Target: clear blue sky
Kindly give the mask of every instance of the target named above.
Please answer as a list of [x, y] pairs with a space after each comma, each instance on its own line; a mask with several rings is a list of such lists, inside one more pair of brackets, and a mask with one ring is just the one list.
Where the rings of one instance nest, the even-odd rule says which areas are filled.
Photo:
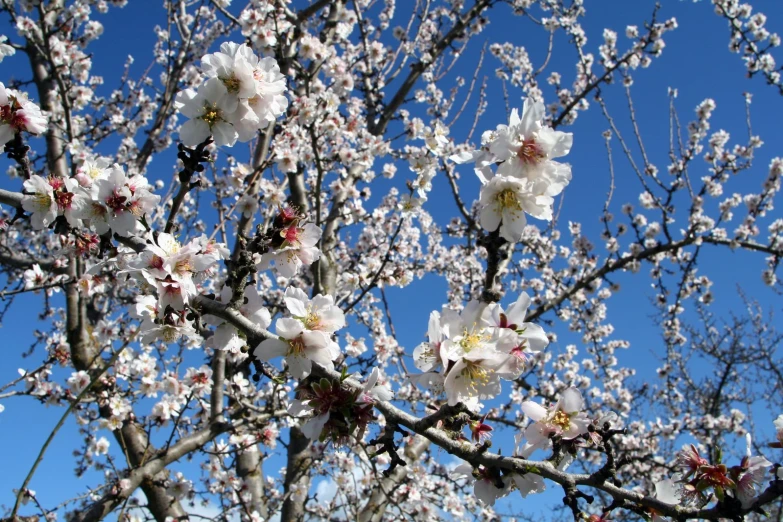
[[[783, 99], [760, 78], [746, 79], [741, 59], [728, 51], [728, 29], [725, 22], [713, 14], [710, 2], [664, 1], [660, 17], [676, 16], [680, 28], [665, 36], [667, 47], [649, 69], [634, 72], [635, 109], [652, 161], [663, 171], [668, 163], [668, 86], [679, 89], [677, 104], [683, 124], [693, 119], [693, 108], [707, 96], [718, 103], [711, 128], [723, 128], [745, 139], [743, 91], [753, 92], [753, 129], [766, 143], [757, 155], [755, 169], [742, 174], [754, 191], [760, 185], [771, 157], [783, 154], [783, 140], [778, 129]], [[574, 148], [567, 159], [573, 166], [573, 181], [567, 190], [559, 227], [566, 236], [568, 220], [581, 221], [586, 234], [600, 245], [598, 219], [609, 183], [602, 131], [608, 127], [596, 104], [567, 130], [574, 133]], [[153, 24], [166, 21], [157, 3], [139, 1], [99, 18], [106, 29], [101, 39], [89, 48], [93, 55], [93, 72], [105, 76], [105, 94], [122, 72], [127, 54], [135, 57], [132, 73], [139, 76], [152, 60]], [[13, 504], [11, 489], [20, 486], [41, 445], [64, 410], [34, 405], [29, 397], [3, 401], [6, 411], [0, 414], [0, 440], [9, 451], [4, 452], [0, 482], [0, 506]], [[610, 306], [616, 337], [631, 340], [632, 348], [618, 354], [622, 364], [652, 371], [656, 365], [649, 352], [660, 345], [660, 334], [648, 318], [655, 311], [648, 300], [653, 294], [646, 268], [639, 275], [617, 277], [624, 289], [611, 299]], [[724, 251], [720, 256], [703, 256], [700, 267], [715, 280], [716, 312], [741, 311], [742, 303], [735, 298], [737, 285], [762, 304], [779, 311], [779, 300], [760, 280], [763, 256]], [[423, 337], [429, 313], [445, 302], [446, 283], [430, 276], [425, 281], [403, 290], [393, 288], [386, 291], [397, 326], [398, 339], [410, 352]], [[53, 443], [31, 486], [49, 506], [84, 490], [86, 485], [101, 482], [99, 474], [76, 480], [69, 474], [75, 463], [71, 453], [77, 440], [75, 423], [69, 422]], [[599, 0], [587, 4], [588, 17], [583, 21], [589, 40], [588, 49], [596, 54], [605, 26], [619, 32], [619, 49], [625, 49], [624, 29], [627, 24], [641, 25], [648, 20], [654, 4], [651, 0]], [[31, 342], [40, 300], [35, 296], [21, 296], [4, 319], [5, 359], [0, 371], [0, 385], [15, 377], [17, 368], [34, 365], [18, 356]], [[515, 17], [496, 18], [477, 42], [507, 41], [526, 46], [535, 65], [540, 64], [545, 53], [543, 32]], [[636, 203], [639, 191], [633, 175], [613, 141], [618, 186], [614, 198], [617, 210], [623, 202]], [[445, 221], [456, 213], [445, 180], [438, 178], [426, 208]], [[564, 39], [558, 39], [550, 68], [563, 74], [565, 85], [572, 81], [574, 52]], [[783, 4], [777, 0], [760, 0], [753, 2], [757, 10], [768, 14], [768, 28], [783, 34]], [[21, 53], [0, 64], [0, 81], [28, 77], [28, 68]], [[157, 157], [150, 168], [150, 178], [170, 180], [173, 154]], [[479, 132], [506, 120], [502, 102], [493, 102], [479, 125]], [[478, 194], [478, 184], [466, 166], [463, 171], [462, 194]], [[624, 114], [625, 97], [617, 86], [608, 102], [618, 116]], [[560, 339], [555, 351], [576, 340], [561, 322], [554, 328]], [[477, 57], [475, 48], [464, 56], [461, 67], [471, 72]], [[16, 40], [5, 19], [0, 20], [0, 32]], [[400, 187], [410, 175], [402, 167], [394, 181]], [[497, 509], [505, 514], [520, 507], [517, 495], [511, 505]], [[18, 181], [0, 180], [1, 187], [20, 190]], [[283, 461], [274, 458], [264, 471], [280, 469]], [[452, 136], [460, 140], [466, 131], [460, 126], [452, 130]], [[404, 16], [406, 2], [397, 3], [398, 16]], [[512, 91], [512, 102], [521, 107], [520, 94]], [[493, 57], [487, 56], [484, 67], [496, 67]], [[10, 160], [0, 158], [0, 170], [4, 170]], [[630, 126], [622, 119], [621, 127], [626, 133]]]

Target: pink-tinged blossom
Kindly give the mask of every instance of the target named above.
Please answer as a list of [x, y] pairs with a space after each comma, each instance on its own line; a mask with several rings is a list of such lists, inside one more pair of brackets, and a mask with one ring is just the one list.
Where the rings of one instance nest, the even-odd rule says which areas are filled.
[[78, 395], [90, 385], [91, 379], [89, 374], [85, 371], [76, 371], [68, 378], [67, 382], [70, 388], [74, 395]]
[[[35, 135], [45, 132], [47, 127], [47, 122], [40, 109], [35, 103], [29, 101], [26, 94], [12, 89], [7, 89], [0, 81], [0, 148], [13, 139], [16, 133], [26, 131]], [[0, 55], [1, 62], [2, 54]]]
[[564, 440], [571, 440], [586, 432], [590, 422], [587, 414], [582, 412], [584, 403], [581, 393], [575, 387], [564, 390], [557, 402], [548, 409], [532, 401], [524, 401], [520, 407], [527, 417], [533, 421], [524, 431], [524, 437], [527, 442], [518, 453], [525, 459], [536, 450], [548, 447], [551, 442], [550, 436], [555, 435], [559, 436]]
[[78, 219], [88, 220], [89, 225], [99, 236], [110, 231], [124, 237], [140, 232], [143, 228], [139, 220], [142, 216], [151, 213], [160, 200], [159, 196], [149, 193], [145, 178], [139, 176], [127, 177], [122, 167], [116, 164], [105, 175], [96, 181], [84, 192], [77, 195], [73, 202], [76, 210], [74, 214]]
[[32, 175], [23, 185], [26, 192], [21, 203], [24, 210], [31, 212], [31, 222], [34, 228], [39, 229], [45, 228], [51, 224], [57, 216], [62, 215], [72, 227], [80, 227], [78, 196], [82, 192], [77, 181], [73, 178], [63, 179], [55, 177], [43, 178], [37, 175]]
[[569, 153], [573, 142], [573, 134], [556, 131], [542, 124], [546, 109], [542, 103], [527, 98], [524, 103], [523, 112], [521, 119], [516, 109], [512, 111], [508, 126], [500, 125], [495, 132], [494, 137], [488, 144], [488, 149], [494, 162], [502, 162], [497, 169], [497, 175], [506, 176], [533, 181], [542, 180], [547, 188], [542, 192], [548, 196], [554, 196], [560, 193], [572, 178], [570, 165], [560, 163], [552, 160]]
[[737, 497], [741, 502], [743, 508], [750, 508], [759, 492], [759, 488], [762, 484], [767, 473], [767, 468], [771, 467], [772, 463], [762, 456], [751, 456], [751, 437], [749, 433], [746, 436], [747, 447], [746, 454], [739, 465], [731, 471], [736, 474]]
[[493, 428], [484, 422], [487, 416], [486, 415], [480, 420], [471, 421], [468, 425], [471, 432], [471, 437], [473, 441], [479, 444], [491, 439]]
[[511, 345], [510, 355], [514, 356], [521, 369], [529, 352], [540, 352], [550, 343], [542, 327], [536, 324], [524, 322], [531, 301], [529, 296], [525, 293], [521, 293], [518, 299], [504, 312], [501, 306], [497, 303], [491, 303], [482, 311], [481, 322], [487, 326], [495, 328], [509, 337], [503, 342], [505, 346]]
[[709, 461], [700, 455], [699, 451], [694, 444], [689, 444], [680, 451], [677, 456], [677, 464], [684, 471], [683, 479], [687, 479], [694, 475], [704, 466], [709, 465]]
[[280, 337], [276, 339], [266, 339], [257, 346], [254, 353], [261, 361], [268, 361], [277, 357], [284, 357], [291, 373], [296, 379], [303, 379], [311, 373], [313, 361], [329, 369], [334, 369], [333, 360], [339, 356], [339, 347], [329, 337], [326, 333], [319, 331], [307, 331], [301, 322], [293, 318], [281, 318], [276, 321], [276, 331]]
[[321, 229], [312, 223], [308, 223], [301, 227], [295, 223], [282, 230], [283, 243], [280, 247], [273, 251], [262, 255], [257, 265], [258, 269], [267, 269], [270, 263], [273, 263], [282, 277], [287, 278], [293, 277], [302, 266], [309, 266], [320, 257], [321, 251], [315, 246], [320, 239], [322, 233]]

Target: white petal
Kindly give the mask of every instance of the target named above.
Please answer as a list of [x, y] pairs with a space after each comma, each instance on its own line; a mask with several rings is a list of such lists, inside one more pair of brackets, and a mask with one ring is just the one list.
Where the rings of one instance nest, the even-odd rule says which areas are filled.
[[570, 387], [564, 391], [560, 399], [561, 409], [567, 413], [571, 413], [580, 412], [583, 408], [583, 399], [581, 393], [576, 388]]
[[306, 357], [293, 355], [289, 355], [286, 359], [291, 375], [295, 378], [300, 379], [304, 379], [311, 373], [312, 367], [312, 361]]
[[481, 209], [479, 219], [481, 226], [488, 231], [495, 231], [500, 224], [501, 216], [493, 204], [486, 205]]
[[288, 349], [288, 344], [278, 339], [266, 339], [260, 343], [254, 351], [254, 355], [261, 361], [268, 361], [276, 357], [284, 356]]
[[536, 422], [546, 417], [547, 415], [547, 410], [539, 404], [531, 401], [525, 401], [520, 406], [522, 410], [527, 416], [527, 417]]
[[301, 428], [303, 434], [313, 441], [318, 440], [325, 424], [328, 422], [330, 415], [328, 412], [315, 417], [314, 417], [307, 421]]
[[300, 289], [292, 287], [287, 287], [284, 300], [289, 311], [293, 316], [300, 317], [305, 317], [307, 314], [307, 304], [309, 300], [306, 293]]
[[673, 505], [679, 504], [681, 500], [680, 496], [680, 492], [674, 481], [670, 479], [666, 479], [655, 483], [656, 494], [656, 498], [662, 502]]
[[546, 488], [543, 478], [541, 476], [530, 473], [523, 475], [514, 475], [513, 479], [523, 498], [527, 496], [528, 494], [533, 493], [533, 494], [543, 492]]
[[288, 340], [295, 338], [303, 332], [303, 324], [294, 318], [279, 318], [276, 323], [276, 330], [279, 335]]
[[210, 130], [208, 124], [204, 121], [200, 119], [191, 119], [183, 124], [179, 132], [182, 143], [187, 146], [195, 146], [204, 141], [210, 134]]

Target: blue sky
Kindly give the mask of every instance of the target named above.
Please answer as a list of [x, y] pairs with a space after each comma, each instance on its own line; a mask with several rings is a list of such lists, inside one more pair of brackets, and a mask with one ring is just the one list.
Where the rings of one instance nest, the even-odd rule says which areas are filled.
[[[734, 190], [758, 190], [771, 157], [783, 154], [783, 143], [777, 121], [783, 107], [780, 95], [758, 78], [747, 80], [740, 57], [728, 51], [728, 29], [725, 22], [713, 14], [710, 2], [664, 1], [660, 17], [676, 16], [680, 27], [665, 36], [667, 47], [649, 69], [635, 72], [633, 90], [636, 113], [651, 159], [663, 171], [668, 163], [668, 87], [678, 88], [677, 106], [683, 124], [694, 118], [693, 108], [707, 96], [718, 103], [711, 129], [725, 128], [742, 142], [745, 138], [743, 91], [753, 92], [753, 129], [765, 142], [751, 171], [741, 174], [750, 189], [735, 186]], [[598, 245], [599, 217], [609, 182], [602, 131], [609, 127], [595, 104], [566, 131], [574, 132], [574, 147], [567, 159], [573, 166], [573, 180], [566, 192], [559, 228], [566, 234], [568, 220], [581, 221], [585, 232]], [[92, 47], [94, 72], [106, 78], [105, 94], [122, 72], [127, 54], [135, 57], [132, 74], [139, 76], [152, 60], [153, 24], [165, 22], [164, 11], [145, 2], [130, 2], [126, 8], [98, 17], [105, 27], [104, 35]], [[62, 408], [43, 408], [28, 398], [4, 400], [5, 411], [0, 416], [0, 439], [10, 451], [3, 458], [4, 473], [0, 477], [0, 506], [14, 503], [10, 489], [19, 487], [41, 445], [63, 412]], [[623, 365], [654, 370], [656, 364], [650, 353], [661, 346], [660, 332], [648, 318], [653, 313], [651, 281], [644, 268], [641, 274], [615, 278], [624, 288], [609, 301], [616, 337], [632, 341], [631, 349], [617, 354]], [[699, 267], [713, 278], [716, 303], [712, 309], [719, 315], [743, 309], [736, 296], [738, 286], [765, 306], [779, 311], [779, 300], [760, 280], [763, 256], [724, 250], [718, 255], [703, 256]], [[429, 313], [445, 302], [446, 283], [432, 276], [406, 289], [389, 288], [387, 294], [396, 324], [410, 325], [397, 329], [399, 342], [410, 351], [423, 339]], [[76, 439], [76, 424], [70, 419], [49, 450], [30, 487], [41, 494], [48, 507], [102, 480], [95, 474], [76, 480], [69, 474], [75, 463], [71, 455]], [[587, 5], [588, 16], [583, 21], [589, 40], [588, 49], [596, 54], [604, 27], [618, 31], [620, 50], [625, 48], [624, 28], [629, 24], [641, 25], [651, 16], [653, 0], [600, 0]], [[36, 295], [20, 296], [2, 324], [6, 357], [0, 371], [0, 384], [16, 378], [16, 368], [35, 364], [18, 357], [30, 344], [40, 302]], [[518, 17], [496, 18], [476, 42], [506, 41], [526, 46], [535, 65], [541, 64], [545, 51], [543, 31], [522, 23]], [[640, 189], [614, 141], [617, 186], [614, 198], [616, 211], [623, 202], [636, 203]], [[427, 209], [443, 221], [457, 214], [444, 178], [437, 178]], [[564, 84], [572, 82], [574, 53], [563, 37], [555, 40], [555, 53], [550, 68], [563, 74]], [[768, 15], [768, 28], [783, 34], [783, 3], [776, 0], [757, 0], [753, 6]], [[625, 97], [619, 85], [607, 90], [609, 108], [618, 118], [618, 123], [627, 137], [630, 127], [624, 116]], [[0, 65], [0, 81], [29, 75], [21, 53]], [[150, 178], [169, 180], [173, 170], [172, 153], [156, 158], [150, 168]], [[492, 104], [479, 125], [479, 133], [507, 120], [502, 102]], [[466, 199], [478, 194], [478, 183], [468, 168], [463, 167], [461, 189]], [[558, 321], [554, 327], [561, 341], [551, 349], [560, 350], [576, 338]], [[471, 72], [477, 60], [476, 46], [462, 57], [461, 68]], [[458, 140], [464, 136], [466, 116], [451, 133]], [[0, 34], [14, 35], [6, 19], [0, 19]], [[400, 187], [409, 174], [402, 167], [394, 181]], [[2, 188], [21, 189], [17, 181], [0, 180]], [[277, 471], [282, 465], [282, 459], [273, 459], [265, 469]], [[490, 55], [484, 60], [488, 73], [498, 64]], [[521, 108], [521, 93], [511, 90], [511, 101]], [[500, 511], [507, 513], [519, 507], [518, 498]], [[404, 16], [406, 2], [397, 3], [398, 16]], [[0, 170], [6, 169], [9, 159], [0, 159]]]

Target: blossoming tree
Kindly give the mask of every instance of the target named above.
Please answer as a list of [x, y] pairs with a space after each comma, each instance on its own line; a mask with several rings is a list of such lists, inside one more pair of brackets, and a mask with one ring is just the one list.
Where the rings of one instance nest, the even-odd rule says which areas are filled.
[[[0, 135], [10, 176], [0, 191], [4, 314], [19, 299], [41, 299], [35, 348], [18, 377], [0, 386], [0, 404], [37, 401], [61, 409], [62, 417], [14, 493], [5, 490], [3, 520], [187, 520], [197, 505], [219, 506], [215, 520], [491, 520], [497, 499], [512, 498], [519, 518], [537, 493], [560, 490], [553, 512], [595, 522], [625, 518], [735, 520], [781, 514], [783, 431], [783, 367], [777, 347], [780, 339], [757, 304], [725, 324], [710, 311], [712, 279], [696, 269], [707, 248], [754, 253], [763, 281], [778, 293], [783, 221], [771, 214], [783, 173], [783, 158], [759, 166], [752, 161], [763, 140], [751, 131], [750, 95], [746, 96], [748, 138], [740, 143], [709, 125], [716, 106], [709, 98], [697, 106], [695, 121], [681, 126], [675, 91], [670, 91], [670, 150], [664, 172], [648, 156], [634, 111], [633, 78], [664, 52], [664, 37], [678, 25], [656, 6], [621, 38], [609, 28], [594, 49], [581, 26], [588, 9], [581, 0], [369, 2], [356, 0], [163, 2], [166, 25], [155, 27], [154, 61], [140, 79], [127, 71], [118, 83], [94, 75], [90, 64], [103, 30], [101, 19], [124, 7], [124, 0], [0, 0], [0, 12], [15, 32], [0, 37], [0, 60], [25, 56], [26, 70], [0, 76]], [[658, 381], [640, 384], [614, 354], [630, 343], [615, 337], [609, 311], [621, 281], [649, 272], [660, 331]], [[580, 134], [568, 130], [586, 110], [604, 114], [607, 168], [600, 236], [591, 241], [579, 223], [558, 221], [569, 183], [586, 169], [566, 162]], [[703, 16], [723, 18], [730, 50], [742, 55], [753, 88], [783, 91], [773, 53], [781, 38], [765, 28], [766, 16], [735, 0], [713, 0]], [[82, 442], [74, 451], [77, 476], [98, 471], [103, 480], [72, 500], [49, 498], [36, 471], [66, 419], [76, 417]], [[427, 273], [445, 280], [448, 290], [430, 316], [395, 324], [386, 291], [399, 286], [414, 300]], [[512, 16], [531, 28], [524, 46], [549, 49], [536, 66], [525, 49], [484, 31], [493, 18]], [[567, 42], [577, 62], [571, 83], [550, 65], [555, 40]], [[490, 121], [488, 66], [503, 89], [508, 117]], [[319, 498], [312, 483], [315, 476], [330, 477], [340, 488], [332, 498]], [[630, 135], [606, 102], [609, 96], [626, 98]], [[612, 197], [619, 184], [634, 186], [641, 209]], [[411, 347], [399, 342], [395, 327], [427, 334]], [[576, 334], [580, 345], [557, 342], [567, 331]], [[479, 60], [474, 72], [460, 76], [470, 56]], [[284, 470], [269, 469], [275, 455], [284, 455]], [[612, 144], [619, 144], [624, 167], [615, 164]], [[746, 182], [747, 171], [762, 172], [761, 182]], [[6, 352], [27, 340], [6, 339]]]

